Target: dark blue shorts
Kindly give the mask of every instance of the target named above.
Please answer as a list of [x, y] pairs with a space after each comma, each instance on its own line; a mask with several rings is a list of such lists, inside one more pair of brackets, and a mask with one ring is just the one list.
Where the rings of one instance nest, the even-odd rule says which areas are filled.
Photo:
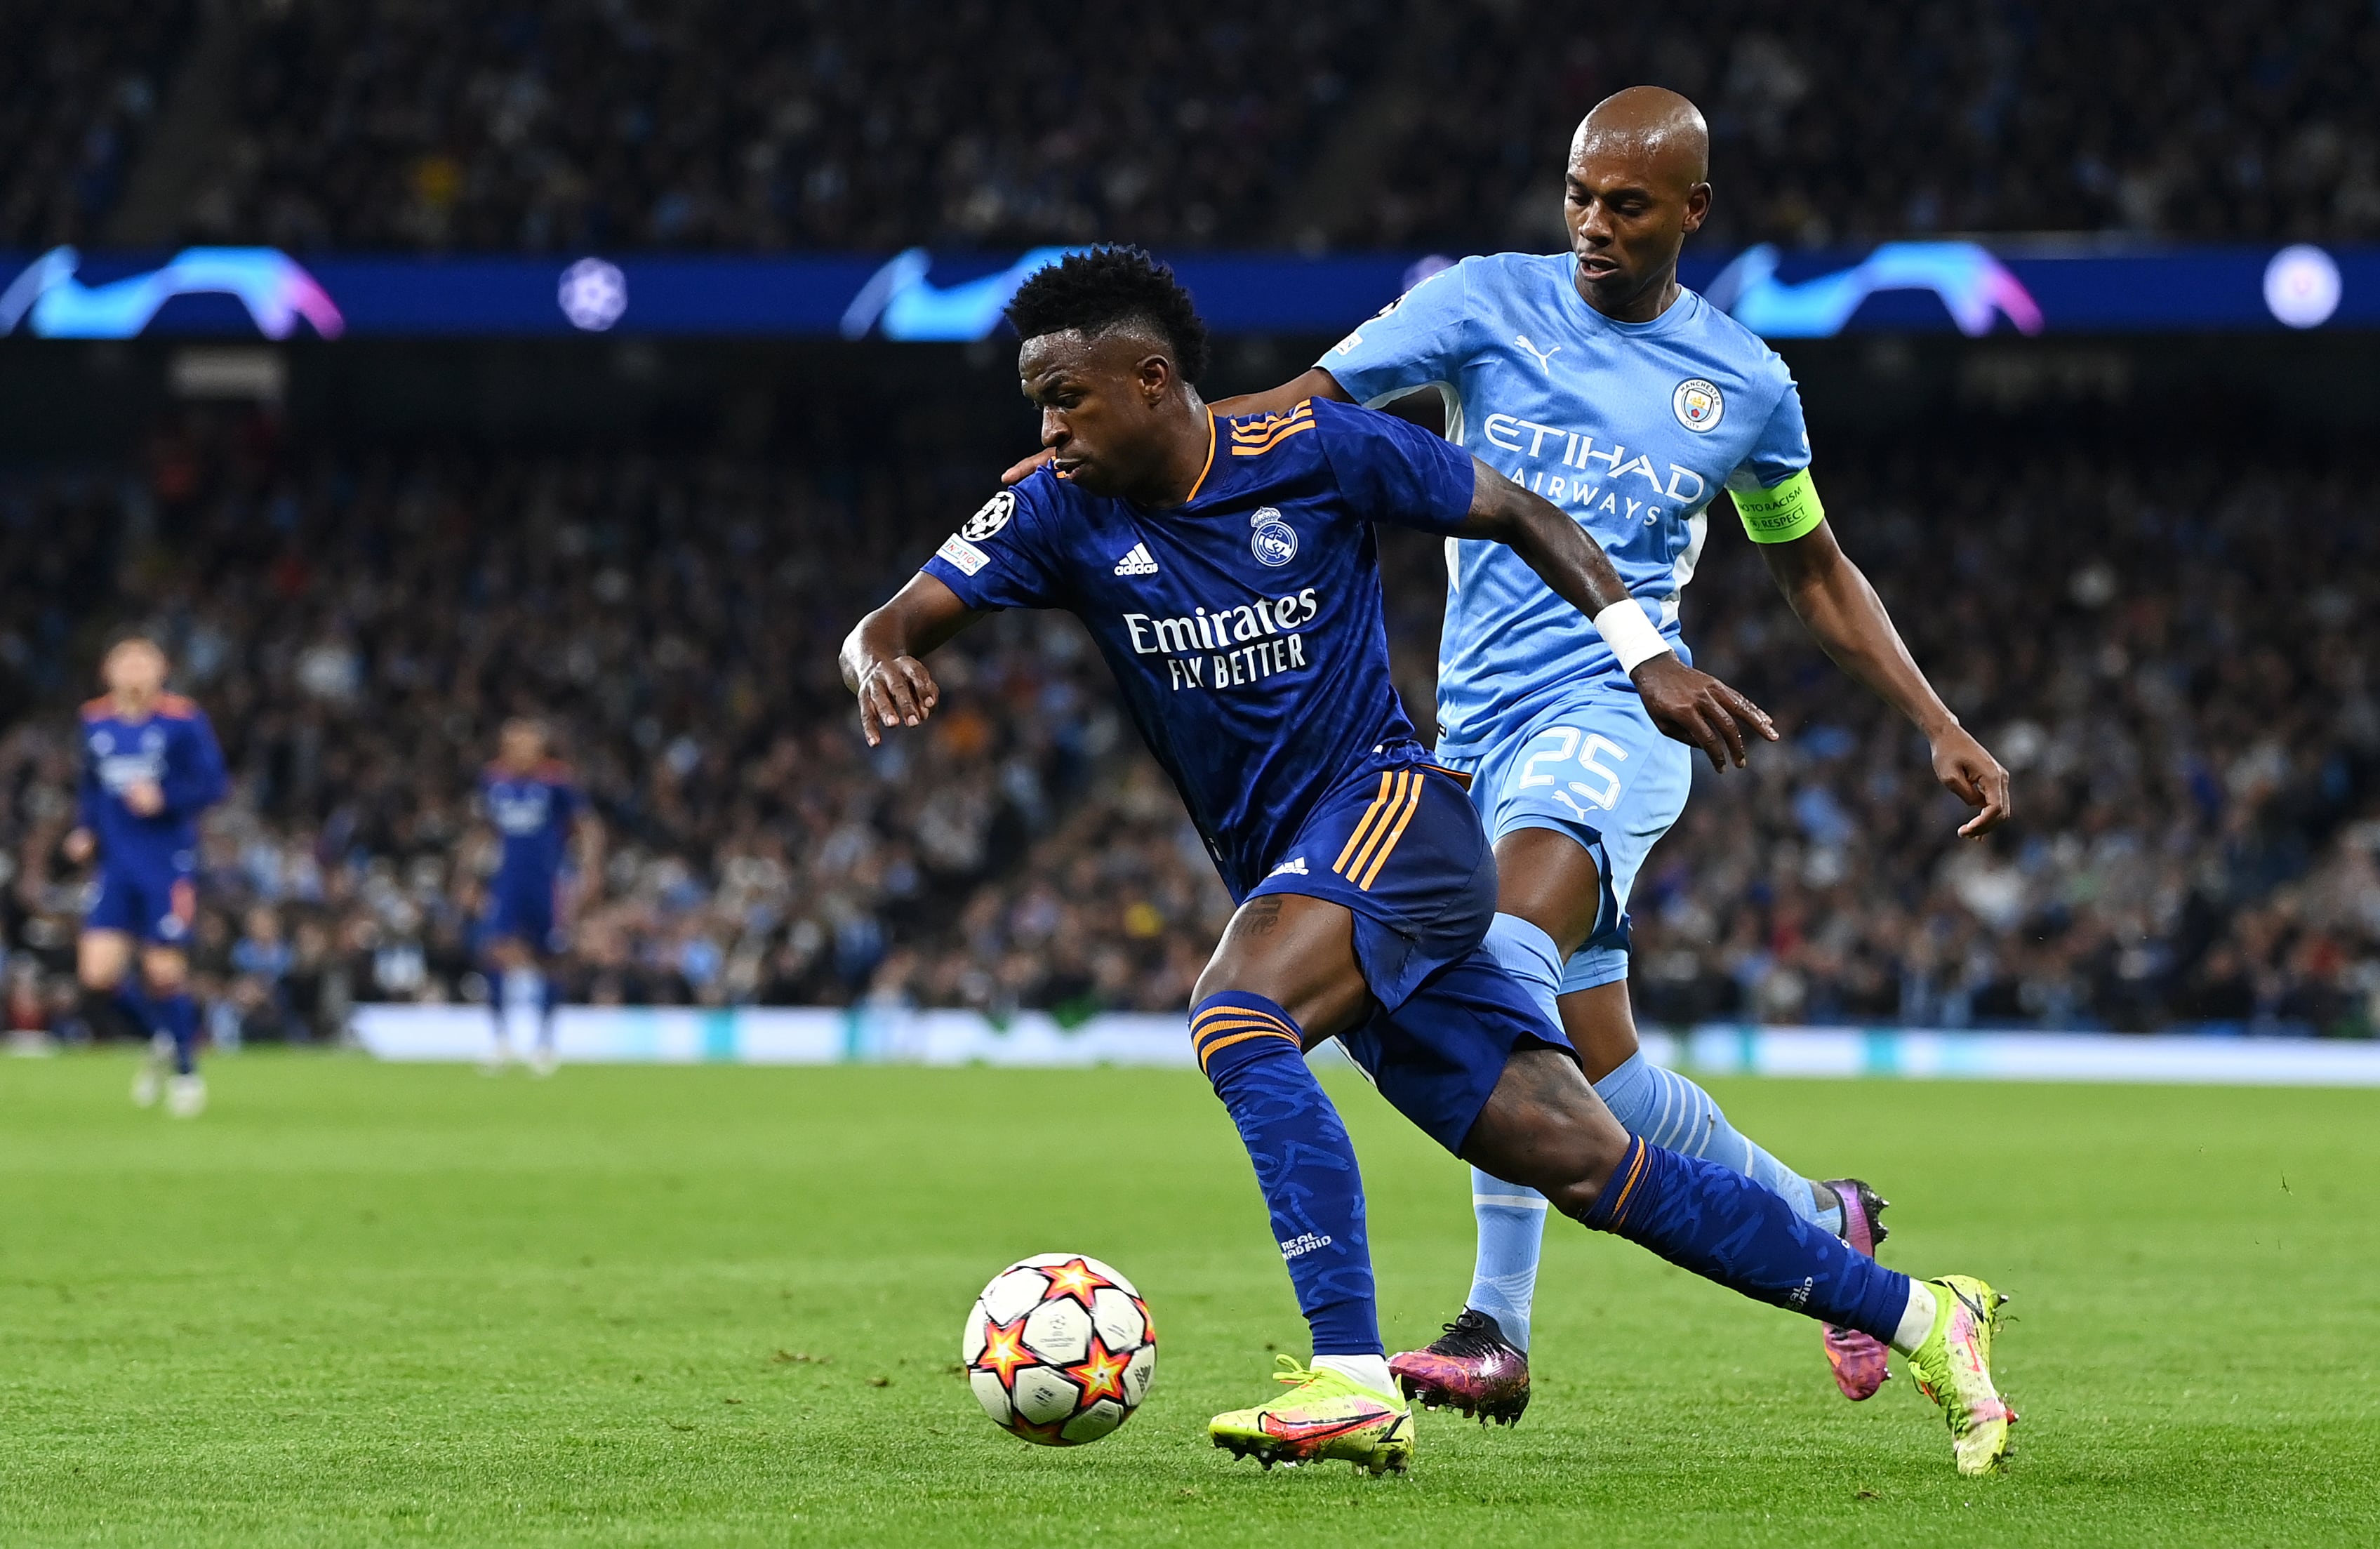
[[186, 946], [195, 915], [195, 877], [192, 869], [170, 865], [146, 868], [103, 864], [99, 872], [97, 890], [85, 918], [84, 929], [122, 931], [148, 942], [175, 947]]
[[1536, 1042], [1568, 1048], [1568, 1039], [1481, 946], [1495, 912], [1497, 877], [1492, 849], [1462, 781], [1443, 769], [1417, 765], [1353, 781], [1319, 805], [1286, 856], [1247, 896], [1291, 892], [1340, 903], [1354, 913], [1355, 956], [1378, 1006], [1366, 1023], [1340, 1036], [1342, 1044], [1391, 1104], [1449, 1150], [1457, 1152], [1515, 1047]]
[[557, 896], [559, 882], [496, 887], [480, 923], [485, 940], [517, 939], [540, 954], [562, 951], [564, 943], [557, 928]]

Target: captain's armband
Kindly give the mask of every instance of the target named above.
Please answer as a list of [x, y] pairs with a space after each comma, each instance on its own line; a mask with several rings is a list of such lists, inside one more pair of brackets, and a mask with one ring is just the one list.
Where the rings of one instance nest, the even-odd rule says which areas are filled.
[[1747, 536], [1756, 544], [1778, 544], [1799, 539], [1817, 527], [1826, 514], [1808, 469], [1804, 468], [1773, 488], [1746, 490], [1730, 490]]

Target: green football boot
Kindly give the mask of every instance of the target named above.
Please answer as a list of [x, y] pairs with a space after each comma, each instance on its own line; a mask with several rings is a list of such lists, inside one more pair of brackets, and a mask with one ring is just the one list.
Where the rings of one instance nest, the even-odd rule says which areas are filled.
[[1993, 1470], [2007, 1458], [2010, 1430], [2019, 1418], [1995, 1390], [1990, 1361], [2000, 1309], [2007, 1299], [1979, 1278], [1951, 1275], [1925, 1282], [1935, 1296], [1936, 1314], [1927, 1338], [1906, 1360], [1921, 1391], [1941, 1408], [1953, 1439], [1957, 1470], [1962, 1475], [1980, 1475]]
[[1343, 1459], [1375, 1475], [1406, 1469], [1415, 1445], [1413, 1414], [1406, 1401], [1395, 1394], [1374, 1391], [1332, 1370], [1305, 1368], [1288, 1355], [1278, 1356], [1276, 1379], [1291, 1389], [1270, 1403], [1216, 1416], [1209, 1424], [1213, 1444], [1239, 1457], [1255, 1456], [1269, 1470], [1275, 1463], [1294, 1464], [1330, 1458]]

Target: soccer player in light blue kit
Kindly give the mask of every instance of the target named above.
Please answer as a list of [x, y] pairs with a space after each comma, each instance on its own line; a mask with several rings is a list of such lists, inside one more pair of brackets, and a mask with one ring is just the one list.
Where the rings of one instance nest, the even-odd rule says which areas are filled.
[[[1941, 783], [1981, 811], [1960, 832], [1987, 832], [2009, 814], [2007, 774], [1933, 693], [1866, 581], [1837, 546], [1812, 481], [1802, 408], [1788, 368], [1756, 336], [1675, 281], [1680, 246], [1708, 212], [1707, 132], [1691, 102], [1658, 88], [1632, 88], [1597, 105], [1575, 133], [1565, 180], [1572, 253], [1475, 257], [1426, 280], [1284, 387], [1218, 404], [1218, 412], [1247, 414], [1327, 397], [1376, 405], [1434, 385], [1445, 399], [1447, 437], [1574, 517], [1597, 539], [1664, 642], [1690, 660], [1679, 626], [1680, 596], [1701, 558], [1712, 503], [1723, 488], [1794, 609], [1833, 659], [1926, 732]], [[1448, 599], [1438, 683], [1439, 761], [1475, 776], [1472, 794], [1495, 841], [1501, 883], [1488, 946], [1563, 1024], [1600, 1096], [1632, 1134], [1747, 1172], [1865, 1253], [1882, 1239], [1881, 1201], [1859, 1180], [1806, 1180], [1733, 1129], [1706, 1092], [1641, 1056], [1627, 997], [1627, 898], [1645, 854], [1683, 809], [1693, 754], [1655, 729], [1627, 674], [1633, 665], [1509, 551], [1488, 543], [1447, 539]], [[1529, 1320], [1546, 1208], [1538, 1193], [1474, 1171], [1479, 1252], [1466, 1308], [1439, 1341], [1392, 1363], [1410, 1393], [1507, 1422], [1526, 1408]], [[1861, 1332], [1829, 1325], [1824, 1345], [1840, 1389], [1854, 1400], [1871, 1396], [1888, 1374], [1884, 1345]]]
[[[1380, 1340], [1359, 1168], [1342, 1123], [1302, 1055], [1334, 1035], [1400, 1111], [1462, 1159], [1541, 1189], [1552, 1206], [1761, 1301], [1857, 1327], [1908, 1352], [1925, 1392], [1942, 1405], [1961, 1473], [1997, 1467], [2013, 1418], [1989, 1381], [1997, 1293], [1968, 1277], [1913, 1283], [1816, 1227], [1742, 1172], [1629, 1136], [1594, 1093], [1557, 1019], [1484, 945], [1497, 908], [1498, 870], [1465, 776], [1431, 764], [1390, 685], [1374, 525], [1386, 522], [1510, 547], [1612, 644], [1653, 723], [1722, 760], [1744, 763], [1746, 737], [1775, 735], [1765, 713], [1673, 653], [1597, 545], [1558, 509], [1451, 444], [1388, 416], [1329, 401], [1297, 402], [1277, 416], [1218, 417], [1196, 394], [1206, 333], [1179, 283], [1135, 248], [1071, 255], [1028, 278], [1007, 309], [1052, 466], [998, 493], [845, 641], [840, 660], [870, 744], [932, 713], [940, 692], [922, 659], [978, 618], [1007, 608], [1064, 609], [1087, 625], [1150, 751], [1170, 774], [1238, 908], [1194, 993], [1191, 1043], [1248, 1151], [1314, 1344], [1310, 1368], [1283, 1356], [1288, 1393], [1210, 1422], [1214, 1444], [1268, 1463], [1342, 1458], [1376, 1471], [1404, 1467], [1413, 1445], [1409, 1402], [1396, 1395]], [[1073, 1402], [1014, 1411], [1016, 1429], [1049, 1441]], [[1003, 1395], [1009, 1373], [987, 1345], [973, 1384]], [[1088, 1363], [1067, 1373], [1085, 1391], [1109, 1374]]]
[[[136, 1076], [132, 1098], [143, 1107], [155, 1104], [162, 1090], [170, 1114], [193, 1118], [203, 1109], [206, 1090], [194, 1062], [200, 1011], [188, 989], [188, 949], [195, 915], [199, 817], [226, 793], [227, 782], [222, 754], [204, 713], [189, 699], [164, 690], [170, 665], [162, 647], [142, 634], [116, 641], [102, 663], [107, 693], [81, 707], [82, 761], [78, 823], [64, 843], [68, 860], [99, 861], [97, 885], [78, 946], [78, 972], [88, 995], [115, 998], [151, 1036], [151, 1051]], [[171, 1085], [163, 1082], [163, 1065], [171, 1060]]]

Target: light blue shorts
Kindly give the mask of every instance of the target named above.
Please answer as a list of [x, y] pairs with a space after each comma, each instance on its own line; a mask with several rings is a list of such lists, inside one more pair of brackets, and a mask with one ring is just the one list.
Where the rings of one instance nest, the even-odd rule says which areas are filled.
[[1492, 843], [1521, 829], [1547, 829], [1572, 835], [1594, 855], [1601, 878], [1602, 894], [1594, 932], [1566, 963], [1560, 989], [1564, 994], [1625, 979], [1629, 971], [1627, 900], [1648, 852], [1682, 814], [1691, 786], [1693, 749], [1662, 734], [1653, 724], [1632, 684], [1609, 677], [1568, 692], [1548, 704], [1512, 736], [1462, 753], [1441, 742], [1437, 761], [1475, 777], [1471, 795]]

